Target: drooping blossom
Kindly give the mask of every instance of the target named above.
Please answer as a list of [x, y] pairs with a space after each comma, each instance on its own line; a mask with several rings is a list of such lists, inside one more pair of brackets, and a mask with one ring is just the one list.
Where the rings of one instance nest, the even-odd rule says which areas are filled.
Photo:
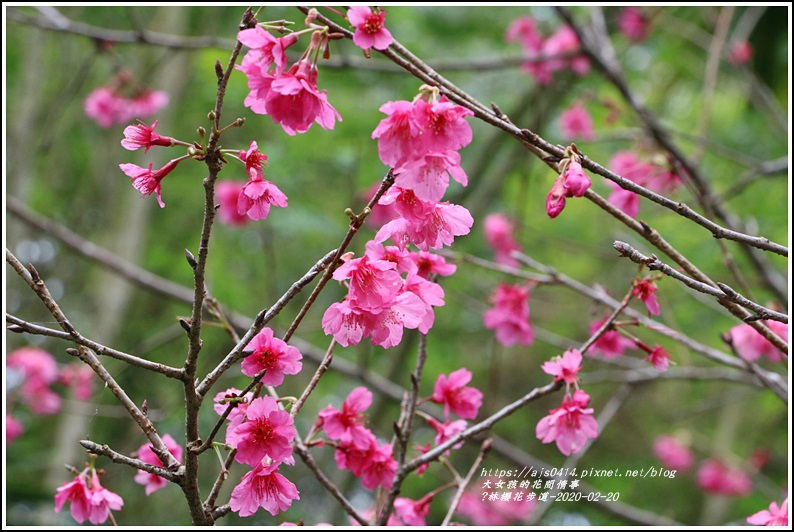
[[719, 495], [731, 497], [744, 496], [749, 494], [752, 490], [752, 481], [748, 475], [742, 469], [728, 466], [721, 461], [713, 458], [703, 461], [697, 473], [697, 481], [698, 485], [704, 492]]
[[231, 511], [237, 512], [242, 518], [253, 515], [262, 507], [273, 516], [290, 508], [294, 500], [300, 500], [299, 492], [294, 484], [278, 472], [279, 464], [274, 462], [268, 465], [260, 462], [250, 471], [243, 476], [239, 484], [233, 489], [230, 500]]
[[566, 190], [564, 186], [562, 177], [558, 177], [555, 181], [550, 191], [547, 196], [546, 203], [546, 209], [548, 216], [552, 219], [557, 217], [564, 209], [566, 204]]
[[391, 487], [397, 467], [397, 463], [393, 456], [392, 446], [388, 444], [380, 445], [374, 435], [369, 438], [369, 445], [362, 449], [349, 444], [340, 443], [335, 452], [335, 459], [340, 469], [349, 469], [357, 478], [361, 478], [362, 484], [366, 489], [373, 490], [381, 486], [385, 488]]
[[414, 274], [418, 272], [417, 259], [417, 255], [406, 249], [401, 249], [395, 246], [385, 246], [381, 243], [371, 240], [366, 243], [366, 254], [371, 260], [378, 261], [387, 261], [393, 263], [397, 272], [401, 274], [408, 273]]
[[[525, 524], [537, 505], [537, 500], [525, 498], [523, 490], [514, 492], [509, 500], [503, 500], [502, 493], [493, 492], [484, 498], [482, 491], [479, 486], [468, 489], [462, 496], [456, 512], [459, 516], [466, 518], [475, 526], [486, 527], [504, 527], [510, 525], [516, 525]], [[501, 479], [493, 477], [484, 477], [478, 480], [481, 484], [490, 480], [492, 486]]]
[[618, 19], [618, 25], [620, 32], [624, 35], [631, 41], [635, 43], [640, 43], [646, 40], [650, 29], [650, 22], [643, 14], [641, 8], [633, 6], [627, 6], [622, 8]]
[[534, 331], [530, 322], [529, 299], [530, 286], [522, 285], [510, 285], [501, 282], [489, 300], [494, 306], [483, 314], [484, 327], [495, 331], [496, 340], [501, 344], [507, 347], [518, 344], [524, 346], [530, 345], [534, 339]]
[[671, 356], [661, 345], [655, 345], [651, 350], [649, 354], [644, 360], [652, 364], [654, 368], [661, 372], [666, 372], [671, 362]]
[[587, 141], [594, 141], [595, 134], [592, 117], [585, 107], [580, 103], [576, 103], [564, 111], [560, 116], [559, 121], [560, 129], [562, 133], [563, 140], [570, 142], [579, 139], [583, 139]]
[[246, 345], [245, 350], [253, 352], [246, 356], [242, 363], [242, 374], [253, 377], [262, 371], [266, 371], [260, 382], [267, 386], [278, 386], [283, 383], [285, 375], [296, 375], [302, 370], [302, 355], [296, 347], [290, 346], [281, 339], [274, 337], [272, 329], [265, 327]]
[[392, 44], [393, 38], [390, 32], [385, 26], [385, 11], [378, 8], [374, 11], [369, 6], [351, 6], [346, 13], [350, 24], [356, 28], [353, 38], [353, 43], [360, 48], [366, 50], [372, 48], [379, 50], [384, 50]]
[[645, 303], [647, 311], [651, 315], [659, 315], [660, 309], [655, 293], [658, 288], [654, 280], [650, 278], [645, 278], [643, 279], [634, 279], [632, 282], [633, 287], [631, 295], [637, 297]]
[[[436, 436], [434, 439], [435, 446], [438, 446], [453, 438], [466, 429], [468, 423], [464, 420], [457, 420], [441, 422], [432, 417], [428, 417], [427, 420], [428, 424], [436, 431]], [[457, 444], [453, 446], [453, 449], [458, 449], [463, 446], [463, 440]], [[449, 450], [443, 454], [450, 455]]]
[[456, 151], [469, 144], [472, 140], [472, 130], [470, 124], [466, 121], [466, 117], [473, 116], [473, 111], [449, 101], [445, 94], [436, 100], [426, 101], [422, 99], [418, 100], [415, 105], [415, 111], [418, 115], [420, 124], [423, 129], [422, 140], [425, 150], [430, 153], [443, 153], [451, 150]]
[[[613, 329], [609, 329], [599, 337], [588, 352], [588, 356], [592, 358], [599, 352], [604, 359], [616, 358], [623, 355], [626, 349], [634, 348], [636, 345], [632, 340], [623, 336], [617, 331]], [[597, 320], [591, 323], [589, 327], [589, 334], [592, 335], [601, 328], [601, 327], [608, 318], [601, 320]]]
[[170, 161], [160, 169], [154, 170], [151, 162], [148, 168], [143, 168], [131, 163], [119, 164], [120, 169], [131, 179], [133, 187], [139, 191], [142, 195], [147, 196], [155, 192], [158, 203], [162, 209], [165, 205], [161, 196], [161, 182], [167, 175], [173, 171], [184, 158], [179, 158]]
[[394, 512], [389, 518], [386, 526], [416, 526], [427, 527], [426, 519], [430, 510], [430, 503], [433, 498], [424, 497], [417, 501], [403, 497], [397, 497], [394, 502]]
[[18, 373], [19, 389], [20, 395], [30, 410], [36, 415], [49, 415], [58, 412], [61, 406], [61, 398], [49, 387], [58, 380], [59, 372], [57, 363], [53, 355], [41, 349], [33, 347], [24, 347], [15, 350], [7, 355], [6, 366], [8, 370]]
[[595, 438], [599, 435], [596, 421], [593, 415], [594, 409], [587, 407], [590, 401], [590, 396], [582, 390], [576, 390], [573, 395], [564, 397], [561, 407], [549, 411], [550, 415], [541, 419], [536, 426], [536, 436], [544, 443], [555, 441], [557, 446], [561, 453], [567, 456], [576, 452], [583, 448], [589, 438]]
[[[166, 486], [169, 481], [159, 476], [139, 469], [133, 481], [146, 487], [144, 493], [148, 496], [152, 493]], [[144, 462], [159, 467], [163, 467], [163, 463], [151, 448], [150, 444], [146, 443], [141, 446], [137, 452], [138, 458]], [[182, 462], [183, 450], [169, 434], [163, 434], [162, 440], [166, 447], [176, 460]]]
[[472, 380], [472, 374], [467, 368], [461, 368], [449, 374], [449, 378], [443, 374], [438, 376], [431, 399], [435, 403], [444, 405], [444, 417], [449, 419], [450, 410], [462, 419], [475, 419], [481, 406], [483, 394], [476, 388], [466, 385]]
[[236, 460], [254, 467], [261, 463], [266, 456], [275, 463], [279, 463], [291, 457], [292, 451], [291, 443], [296, 434], [293, 420], [287, 412], [279, 408], [275, 400], [270, 397], [260, 397], [252, 400], [246, 411], [246, 420], [232, 430], [227, 430], [226, 443], [237, 449]]
[[[736, 352], [744, 359], [750, 362], [758, 360], [761, 356], [765, 356], [772, 362], [780, 362], [783, 358], [780, 350], [770, 342], [757, 331], [747, 324], [742, 324], [732, 327], [726, 336], [731, 343]], [[784, 341], [788, 343], [788, 325], [776, 321], [771, 320], [767, 321], [761, 321]]]
[[736, 66], [744, 64], [750, 61], [753, 56], [753, 49], [749, 42], [742, 40], [743, 41], [738, 41], [732, 44], [727, 53], [727, 59], [730, 64]]
[[349, 298], [352, 304], [362, 310], [378, 313], [391, 306], [403, 286], [403, 280], [397, 272], [395, 263], [382, 260], [370, 260], [370, 256], [366, 254], [359, 258], [350, 260], [335, 270], [332, 277], [339, 281], [349, 279], [350, 283]]
[[395, 180], [395, 186], [413, 191], [418, 199], [425, 202], [434, 203], [440, 201], [448, 188], [450, 176], [465, 187], [468, 182], [467, 175], [460, 165], [460, 154], [454, 150], [440, 153], [430, 153], [422, 157], [413, 158], [400, 167], [400, 171]]
[[512, 257], [512, 251], [521, 251], [521, 247], [516, 241], [514, 235], [514, 223], [501, 213], [493, 213], [485, 217], [484, 224], [484, 232], [487, 243], [495, 250], [495, 262], [497, 263], [515, 267], [519, 266], [518, 261]]
[[406, 101], [390, 101], [380, 107], [379, 111], [387, 115], [378, 125], [372, 133], [371, 138], [378, 139], [378, 153], [383, 164], [393, 168], [398, 167], [416, 152], [423, 129], [418, 114], [414, 112], [414, 103]]
[[112, 90], [104, 86], [96, 89], [87, 96], [84, 102], [84, 111], [87, 116], [92, 119], [101, 127], [106, 129], [115, 124], [123, 123], [128, 121], [130, 116], [128, 109], [128, 101], [122, 96], [117, 94]]
[[285, 50], [297, 42], [298, 37], [293, 34], [288, 34], [282, 37], [276, 38], [261, 26], [257, 25], [256, 27], [242, 30], [238, 32], [237, 39], [243, 44], [252, 49], [245, 56], [250, 57], [249, 61], [255, 61], [259, 67], [264, 72], [269, 70], [272, 64], [275, 64], [278, 71], [282, 71], [286, 65], [288, 60]]
[[694, 455], [690, 449], [673, 436], [667, 435], [661, 435], [654, 441], [653, 448], [654, 453], [664, 467], [682, 472], [688, 471], [694, 463]]
[[341, 411], [331, 406], [319, 411], [319, 421], [329, 438], [351, 444], [354, 448], [367, 449], [373, 436], [365, 426], [364, 411], [368, 409], [372, 402], [372, 393], [365, 387], [356, 387], [348, 396], [343, 403]]
[[101, 486], [96, 471], [86, 469], [80, 473], [71, 481], [58, 488], [55, 497], [55, 511], [60, 512], [66, 502], [70, 502], [70, 511], [72, 516], [79, 524], [87, 520], [96, 525], [103, 524], [108, 518], [111, 510], [118, 511], [123, 507], [123, 501], [121, 497]]
[[244, 422], [247, 409], [250, 403], [253, 399], [253, 393], [249, 392], [242, 396], [242, 391], [236, 388], [231, 388], [217, 393], [213, 399], [214, 403], [213, 408], [218, 415], [222, 417], [229, 405], [233, 405], [232, 409], [227, 417], [228, 424], [227, 433], [231, 432], [239, 425]]
[[409, 256], [415, 263], [417, 267], [417, 275], [427, 279], [433, 274], [438, 275], [443, 277], [452, 275], [456, 272], [457, 266], [453, 264], [448, 264], [442, 256], [426, 251], [421, 251], [418, 253], [410, 253]]
[[635, 217], [639, 214], [640, 204], [640, 196], [632, 191], [621, 188], [617, 183], [607, 180], [606, 183], [613, 189], [612, 193], [608, 196], [607, 201], [609, 202], [629, 216], [631, 217]]
[[239, 213], [237, 208], [240, 195], [241, 195], [246, 184], [246, 181], [234, 181], [224, 180], [216, 182], [215, 191], [216, 201], [220, 206], [217, 211], [219, 221], [224, 224], [233, 227], [241, 227], [247, 225], [251, 220], [248, 216]]
[[581, 369], [582, 355], [580, 351], [576, 349], [569, 349], [560, 356], [554, 358], [544, 363], [541, 368], [544, 372], [555, 377], [555, 382], [560, 381], [564, 381], [568, 386], [578, 383], [578, 374]]
[[175, 142], [174, 138], [161, 136], [153, 130], [157, 125], [159, 121], [155, 120], [151, 126], [147, 126], [144, 121], [139, 121], [139, 123], [128, 126], [124, 129], [125, 138], [121, 141], [121, 145], [125, 148], [132, 151], [143, 148], [145, 154], [152, 146], [173, 146]]
[[73, 396], [80, 401], [86, 401], [90, 400], [93, 392], [94, 378], [94, 371], [88, 366], [81, 363], [65, 365], [61, 370], [58, 378], [59, 382], [71, 388]]
[[267, 163], [268, 156], [258, 149], [258, 144], [254, 141], [250, 141], [248, 151], [239, 150], [238, 157], [246, 166], [246, 173], [250, 180], [256, 180], [263, 179], [263, 168]]
[[780, 506], [774, 501], [770, 503], [768, 510], [762, 510], [748, 517], [746, 520], [749, 524], [761, 526], [788, 526], [788, 497], [786, 497]]
[[6, 426], [5, 433], [5, 437], [6, 445], [9, 445], [24, 433], [24, 427], [20, 421], [6, 411], [5, 416], [5, 422]]
[[562, 184], [565, 190], [565, 197], [582, 197], [591, 186], [591, 182], [589, 178], [582, 168], [581, 164], [576, 159], [571, 159], [569, 163], [562, 174]]
[[237, 207], [238, 214], [247, 216], [253, 220], [261, 220], [266, 219], [270, 211], [271, 205], [284, 208], [288, 206], [288, 198], [275, 184], [267, 180], [256, 178], [248, 181], [244, 186], [241, 193], [238, 198]]
[[168, 105], [170, 98], [166, 92], [147, 89], [136, 94], [129, 102], [129, 117], [125, 122], [133, 119], [147, 117], [155, 115], [161, 110]]

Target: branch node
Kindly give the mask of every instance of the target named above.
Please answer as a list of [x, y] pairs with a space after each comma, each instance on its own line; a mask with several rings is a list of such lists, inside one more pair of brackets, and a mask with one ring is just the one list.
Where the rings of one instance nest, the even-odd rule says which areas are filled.
[[186, 248], [185, 251], [185, 256], [188, 263], [194, 271], [197, 268], [198, 264], [196, 259], [192, 252]]

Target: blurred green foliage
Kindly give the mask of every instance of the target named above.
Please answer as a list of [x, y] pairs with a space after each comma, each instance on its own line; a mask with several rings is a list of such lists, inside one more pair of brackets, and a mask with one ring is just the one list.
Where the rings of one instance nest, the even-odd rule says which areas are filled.
[[[163, 182], [164, 210], [151, 198], [139, 198], [117, 166], [122, 162], [162, 164], [178, 152], [128, 152], [119, 145], [123, 126], [103, 130], [84, 116], [82, 102], [91, 90], [109, 81], [118, 66], [128, 67], [153, 88], [170, 91], [172, 104], [159, 116], [158, 132], [191, 141], [215, 102], [215, 61], [227, 62], [230, 50], [217, 48], [189, 51], [120, 43], [104, 54], [90, 38], [38, 29], [9, 20], [7, 27], [7, 194], [85, 237], [174, 282], [190, 287], [192, 277], [183, 250], [197, 248], [203, 208], [204, 164], [184, 163]], [[364, 206], [363, 192], [386, 173], [370, 134], [383, 115], [377, 109], [388, 100], [412, 99], [421, 83], [404, 72], [321, 68], [319, 83], [344, 119], [332, 132], [313, 127], [308, 133], [289, 138], [269, 117], [254, 115], [242, 104], [248, 89], [243, 74], [235, 72], [228, 87], [222, 123], [244, 116], [246, 125], [223, 138], [224, 147], [245, 149], [252, 138], [269, 157], [266, 175], [289, 196], [289, 209], [274, 209], [267, 220], [238, 229], [215, 225], [207, 277], [210, 292], [226, 306], [251, 316], [268, 306], [321, 256], [338, 245], [347, 227], [344, 209]], [[700, 459], [719, 454], [744, 465], [757, 448], [770, 451], [770, 463], [754, 475], [755, 491], [721, 509], [718, 523], [742, 523], [745, 517], [781, 499], [788, 472], [787, 407], [767, 391], [734, 383], [662, 380], [637, 386], [578, 466], [605, 469], [659, 466], [650, 449], [658, 434], [676, 433], [690, 439]], [[619, 300], [626, 292], [638, 268], [615, 254], [611, 242], [620, 238], [650, 255], [650, 246], [588, 201], [572, 199], [559, 219], [549, 220], [543, 206], [555, 175], [512, 139], [473, 119], [474, 142], [461, 153], [471, 184], [466, 190], [453, 183], [447, 197], [470, 208], [476, 220], [470, 236], [456, 239], [454, 251], [492, 258], [480, 224], [486, 213], [504, 212], [518, 221], [518, 239], [528, 255], [586, 284], [598, 284]], [[488, 297], [499, 281], [517, 282], [502, 274], [459, 262], [457, 275], [442, 280], [447, 306], [437, 310], [421, 392], [430, 394], [436, 376], [465, 366], [474, 372], [473, 384], [485, 392], [484, 416], [548, 380], [539, 364], [588, 338], [588, 324], [606, 311], [560, 285], [538, 286], [532, 293], [531, 308], [537, 339], [529, 348], [501, 348], [481, 323]], [[190, 308], [124, 282], [8, 214], [8, 247], [38, 267], [48, 284], [61, 287], [60, 304], [83, 335], [153, 360], [180, 366], [186, 352], [186, 340], [175, 320]], [[768, 8], [749, 38], [757, 53], [748, 67], [735, 68], [722, 60], [711, 110], [702, 170], [720, 196], [760, 163], [788, 155], [787, 132], [777, 129], [769, 113], [788, 113], [786, 8]], [[63, 440], [69, 424], [79, 424], [79, 435], [129, 454], [146, 441], [106, 390], [97, 390], [89, 408], [67, 402], [67, 413], [43, 420], [19, 413], [27, 432], [6, 450], [6, 517], [9, 524], [71, 524], [69, 512], [52, 513], [53, 489], [69, 478], [55, 457], [80, 467], [85, 455], [74, 440]], [[649, 39], [638, 46], [616, 32], [617, 7], [604, 9], [628, 82], [689, 154], [697, 148], [707, 54], [697, 36], [711, 36], [719, 7], [657, 9]], [[585, 101], [597, 125], [597, 140], [578, 144], [589, 157], [605, 164], [614, 152], [646, 144], [639, 122], [614, 88], [593, 69], [585, 78], [559, 73], [553, 84], [541, 88], [517, 68], [441, 73], [484, 103], [494, 102], [517, 122], [553, 142], [562, 142], [556, 119], [571, 102]], [[426, 62], [520, 56], [519, 46], [504, 42], [504, 28], [517, 16], [532, 14], [547, 33], [561, 24], [551, 8], [493, 7], [390, 7], [387, 22], [394, 36]], [[234, 38], [242, 7], [62, 7], [62, 14], [74, 20], [103, 27]], [[698, 490], [692, 472], [668, 480], [592, 479], [595, 489], [621, 492], [620, 501], [691, 525], [703, 522], [706, 507], [721, 504]], [[737, 323], [714, 302], [665, 278], [658, 292], [664, 322], [708, 346], [725, 349], [720, 336]], [[125, 498], [120, 525], [186, 525], [188, 512], [175, 485], [146, 499], [129, 469], [98, 459], [107, 472], [102, 483]], [[717, 241], [705, 230], [645, 200], [639, 215], [713, 279], [735, 285]], [[782, 174], [761, 177], [726, 203], [758, 233], [783, 244], [788, 241], [788, 184]], [[138, 404], [146, 400], [159, 429], [184, 443], [181, 389], [175, 382], [108, 360], [108, 368]], [[286, 474], [301, 490], [301, 501], [275, 519], [263, 511], [245, 520], [231, 514], [222, 524], [269, 525], [290, 521], [343, 523], [346, 517], [301, 464]], [[412, 330], [402, 345], [387, 351], [367, 344], [336, 350], [336, 354], [408, 388], [417, 340]], [[527, 453], [558, 467], [565, 461], [554, 445], [543, 445], [534, 437], [535, 424], [561, 400], [559, 394], [530, 405], [496, 427], [495, 432]], [[357, 381], [329, 371], [297, 422], [305, 434], [317, 411], [331, 403], [338, 406]], [[7, 311], [29, 320], [54, 325], [32, 293], [9, 270], [6, 297]], [[593, 504], [554, 505], [541, 523], [558, 524], [582, 518], [597, 526], [626, 523]], [[306, 317], [297, 335], [321, 349], [329, 343], [319, 324], [324, 310], [344, 292], [332, 282]], [[373, 499], [348, 472], [337, 471], [329, 448], [315, 452], [320, 464], [361, 509]], [[233, 345], [221, 328], [206, 327], [199, 374], [212, 368]], [[377, 394], [369, 419], [376, 434], [389, 439], [399, 405]], [[423, 478], [409, 477], [402, 494], [416, 499], [449, 480], [449, 472], [436, 463]], [[668, 347], [678, 367], [714, 365], [701, 356], [649, 330], [637, 335]], [[739, 247], [729, 241], [725, 245], [760, 303], [773, 300]], [[64, 342], [9, 334], [8, 351], [31, 342], [67, 361]], [[587, 386], [598, 414], [622, 384], [606, 382]], [[306, 363], [302, 374], [285, 382], [281, 395], [298, 395], [310, 378], [314, 364]], [[48, 262], [20, 253], [21, 245], [48, 243], [57, 251]], [[260, 19], [289, 19], [301, 26], [303, 15], [289, 7], [268, 7]], [[218, 470], [216, 456], [202, 456], [202, 490], [206, 493]], [[299, 295], [271, 325], [286, 328], [309, 292]], [[360, 51], [349, 42], [333, 42], [331, 55], [363, 61]], [[450, 458], [464, 472], [478, 451], [471, 443]], [[441, 523], [448, 499], [446, 493], [433, 502], [428, 523]], [[220, 178], [244, 180], [244, 170], [232, 160]], [[582, 374], [620, 367], [588, 358]], [[511, 469], [514, 465], [492, 452], [484, 467]], [[235, 369], [218, 386], [244, 386], [246, 381]], [[359, 253], [374, 234], [367, 227], [350, 248]], [[213, 426], [216, 414], [206, 407], [201, 420], [203, 435]], [[236, 466], [220, 500], [224, 502], [243, 469]], [[695, 207], [696, 199], [684, 189], [675, 197]], [[785, 272], [787, 260], [768, 254], [774, 266]], [[423, 427], [414, 434], [420, 444], [432, 437]], [[593, 188], [605, 196], [610, 190], [598, 177]], [[742, 20], [747, 8], [737, 8], [733, 21]], [[589, 17], [589, 9], [576, 9], [579, 20]], [[370, 63], [388, 65], [376, 53]], [[770, 105], [758, 93], [765, 84]], [[33, 7], [10, 8], [34, 15]]]

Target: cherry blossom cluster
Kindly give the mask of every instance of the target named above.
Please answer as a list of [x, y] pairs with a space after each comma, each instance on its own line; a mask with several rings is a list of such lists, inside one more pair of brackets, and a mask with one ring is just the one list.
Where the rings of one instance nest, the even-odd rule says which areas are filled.
[[[336, 120], [342, 120], [340, 115], [327, 99], [327, 91], [320, 91], [317, 86], [318, 74], [317, 63], [321, 55], [328, 55], [328, 28], [312, 28], [277, 38], [260, 25], [253, 28], [241, 30], [237, 37], [239, 41], [250, 48], [239, 65], [235, 67], [246, 75], [250, 92], [243, 103], [257, 114], [269, 115], [275, 123], [281, 126], [286, 133], [292, 136], [298, 133], [305, 133], [315, 123], [328, 130], [334, 128]], [[285, 50], [298, 42], [300, 35], [305, 32], [311, 32], [310, 43], [298, 60], [287, 68], [288, 60]]]
[[24, 433], [24, 424], [10, 412], [15, 404], [24, 405], [31, 414], [38, 416], [55, 414], [60, 410], [62, 403], [61, 395], [51, 388], [59, 383], [70, 388], [75, 399], [82, 401], [90, 400], [93, 390], [94, 374], [90, 367], [79, 363], [59, 366], [54, 356], [45, 350], [34, 347], [23, 347], [10, 352], [6, 359], [6, 376], [7, 386], [5, 419], [6, 423], [6, 444], [11, 443]]
[[[631, 151], [621, 151], [616, 153], [610, 158], [609, 166], [615, 173], [648, 189], [658, 193], [667, 195], [675, 193], [683, 183], [679, 174], [666, 162], [660, 164], [655, 161], [644, 161], [635, 153]], [[640, 198], [636, 193], [624, 189], [609, 179], [607, 183], [613, 190], [607, 200], [629, 216], [635, 217], [639, 214]]]
[[514, 251], [523, 251], [516, 240], [514, 234], [515, 227], [513, 222], [506, 215], [499, 213], [494, 213], [487, 216], [484, 221], [484, 232], [486, 241], [490, 247], [494, 249], [495, 253], [494, 261], [499, 264], [515, 267], [520, 265], [518, 261], [511, 256]]
[[496, 340], [502, 345], [507, 347], [517, 345], [526, 346], [531, 344], [534, 340], [534, 330], [530, 322], [529, 298], [531, 286], [527, 284], [523, 285], [511, 285], [504, 283], [500, 283], [489, 300], [494, 306], [483, 314], [484, 327], [495, 331]]
[[[542, 369], [545, 373], [555, 376], [555, 381], [563, 381], [566, 385], [566, 393], [560, 407], [549, 411], [549, 415], [541, 419], [536, 426], [536, 436], [544, 443], [555, 442], [561, 453], [568, 456], [581, 450], [586, 444], [587, 440], [598, 436], [597, 422], [593, 416], [594, 408], [588, 408], [590, 396], [582, 390], [578, 389], [578, 373], [581, 369], [582, 353], [575, 349], [570, 349], [561, 356], [542, 364]], [[571, 392], [572, 385], [577, 390]]]
[[99, 474], [93, 465], [89, 465], [72, 480], [59, 487], [55, 496], [55, 511], [60, 512], [66, 502], [70, 502], [70, 511], [73, 518], [79, 523], [89, 522], [96, 525], [104, 524], [108, 519], [111, 511], [119, 511], [123, 506], [123, 499], [117, 494], [101, 486], [99, 478]]
[[508, 42], [517, 42], [521, 44], [526, 62], [522, 64], [522, 69], [533, 77], [538, 84], [545, 85], [552, 83], [555, 72], [569, 69], [579, 76], [587, 75], [590, 68], [590, 60], [583, 54], [576, 54], [582, 49], [579, 40], [573, 29], [566, 25], [562, 26], [553, 34], [546, 37], [539, 31], [535, 19], [529, 16], [523, 16], [511, 22], [506, 31], [505, 38]]
[[558, 216], [566, 206], [566, 198], [577, 197], [582, 197], [591, 186], [591, 182], [589, 178], [582, 168], [579, 153], [574, 144], [565, 150], [565, 157], [559, 165], [560, 175], [555, 181], [552, 188], [547, 196], [546, 205], [546, 210], [549, 217], [554, 218]]
[[84, 102], [84, 110], [85, 114], [103, 128], [108, 128], [114, 125], [128, 123], [132, 120], [153, 116], [166, 106], [169, 102], [168, 94], [162, 91], [158, 91], [142, 88], [129, 71], [122, 70], [110, 83], [94, 90], [87, 96]]
[[[160, 476], [141, 470], [139, 470], [134, 479], [136, 483], [144, 486], [146, 497], [165, 487], [168, 481]], [[165, 467], [160, 459], [154, 452], [149, 444], [142, 444], [136, 452], [137, 457], [144, 462], [148, 464], [160, 467]], [[177, 461], [181, 463], [183, 455], [183, 448], [176, 442], [172, 436], [168, 434], [164, 434], [161, 439], [169, 452]]]
[[[738, 355], [749, 362], [754, 362], [763, 356], [767, 358], [772, 362], [782, 362], [784, 359], [783, 353], [763, 336], [749, 325], [745, 323], [732, 327], [726, 336], [726, 339], [735, 350]], [[771, 321], [761, 321], [783, 340], [788, 343], [788, 325], [780, 322]]]
[[[292, 417], [271, 397], [256, 397], [250, 392], [244, 395], [240, 390], [231, 388], [214, 396], [215, 410], [220, 416], [228, 412], [225, 440], [227, 445], [236, 450], [235, 460], [252, 468], [232, 491], [230, 502], [231, 509], [242, 517], [252, 516], [262, 507], [274, 516], [290, 507], [293, 501], [300, 499], [298, 490], [293, 483], [278, 472], [281, 464], [294, 465], [293, 448], [291, 443], [297, 434]], [[296, 375], [302, 368], [301, 355], [298, 349], [275, 337], [271, 329], [265, 327], [245, 347], [246, 356], [242, 364], [242, 373], [248, 376], [261, 376], [261, 383], [270, 386], [277, 386], [283, 383], [285, 375]]]
[[443, 258], [428, 252], [415, 253], [395, 246], [386, 246], [374, 241], [366, 243], [366, 253], [358, 259], [347, 258], [346, 262], [334, 272], [333, 279], [346, 283], [349, 295], [341, 302], [333, 303], [324, 314], [322, 321], [323, 330], [342, 346], [356, 345], [364, 338], [370, 338], [371, 344], [387, 348], [400, 344], [404, 328], [415, 329], [426, 334], [433, 325], [435, 317], [433, 307], [444, 306], [444, 291], [438, 284], [429, 280], [430, 275], [448, 276], [455, 272], [456, 266], [447, 264]]
[[385, 18], [386, 12], [379, 7], [359, 6], [351, 6], [347, 12], [347, 17], [350, 23], [356, 30], [353, 37], [353, 43], [367, 52], [372, 48], [379, 50], [384, 50], [392, 44], [393, 38], [389, 30], [385, 28]]

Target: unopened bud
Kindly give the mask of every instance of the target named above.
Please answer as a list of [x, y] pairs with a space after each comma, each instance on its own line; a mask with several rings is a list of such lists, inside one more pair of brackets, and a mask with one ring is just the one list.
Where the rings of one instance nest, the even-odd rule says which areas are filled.
[[206, 135], [206, 130], [204, 127], [200, 127], [197, 129], [197, 133], [201, 139], [204, 139]]
[[237, 127], [241, 127], [243, 126], [245, 122], [245, 118], [237, 118], [237, 119], [235, 122], [235, 123]]
[[316, 19], [318, 15], [318, 13], [317, 9], [313, 8], [311, 9], [310, 9], [307, 15], [305, 20], [305, 24], [308, 26], [313, 23]]
[[216, 120], [216, 114], [214, 110], [211, 110], [207, 115], [209, 120], [214, 123]]
[[341, 40], [345, 38], [345, 35], [341, 33], [335, 32], [333, 33], [329, 33], [328, 36], [329, 40]]

